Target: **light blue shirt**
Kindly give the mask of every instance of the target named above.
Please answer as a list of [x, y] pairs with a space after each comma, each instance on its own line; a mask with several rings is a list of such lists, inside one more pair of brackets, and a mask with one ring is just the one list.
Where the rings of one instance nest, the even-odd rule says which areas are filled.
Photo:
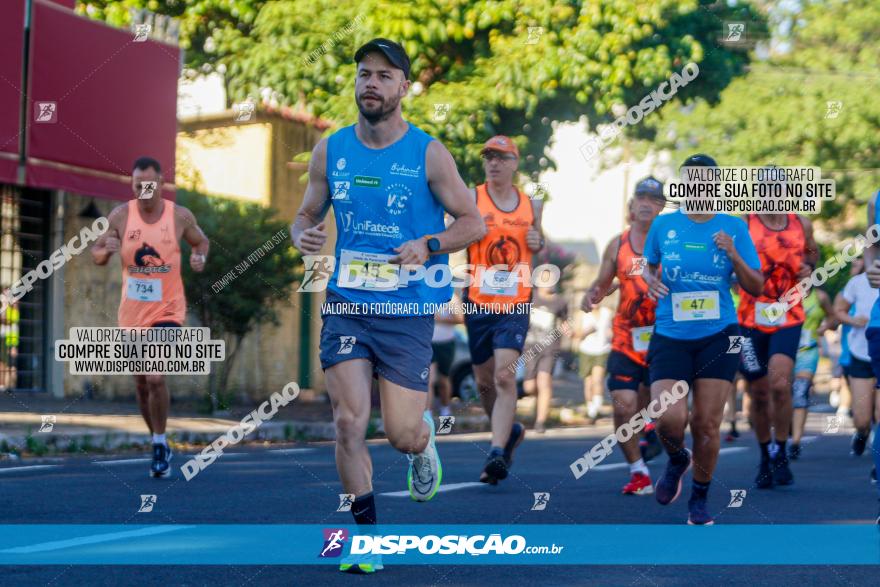
[[[644, 253], [650, 265], [660, 264], [662, 269], [662, 281], [669, 289], [669, 294], [659, 301], [656, 313], [655, 332], [666, 337], [691, 340], [710, 336], [737, 322], [736, 309], [729, 291], [734, 279], [733, 265], [727, 254], [715, 245], [713, 235], [722, 230], [733, 238], [735, 248], [750, 268], [760, 271], [760, 260], [745, 222], [730, 215], [717, 214], [707, 222], [695, 222], [680, 211], [659, 216], [654, 220], [646, 239]], [[685, 306], [692, 303], [694, 311], [689, 312]], [[701, 319], [681, 319], [685, 317], [693, 317]], [[674, 319], [677, 312], [679, 319]]]

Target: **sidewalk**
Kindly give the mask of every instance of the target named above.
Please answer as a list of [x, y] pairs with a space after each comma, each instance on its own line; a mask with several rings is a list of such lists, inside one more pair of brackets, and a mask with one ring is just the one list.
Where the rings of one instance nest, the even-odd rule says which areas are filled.
[[[72, 397], [58, 399], [42, 394], [16, 393], [0, 393], [0, 453], [24, 451], [38, 455], [50, 452], [98, 452], [139, 448], [149, 443], [150, 438], [135, 401], [109, 401]], [[331, 407], [328, 401], [295, 402], [279, 410], [273, 419], [265, 422], [246, 438], [245, 442], [284, 441], [329, 441], [335, 438]], [[207, 445], [236, 425], [260, 404], [256, 402], [252, 405], [236, 405], [227, 412], [210, 415], [199, 413], [195, 404], [172, 404], [167, 431], [173, 442], [191, 445]], [[582, 401], [579, 382], [563, 378], [556, 382], [556, 395], [549, 425], [582, 425], [587, 422], [574, 408]], [[456, 401], [453, 406], [455, 432], [479, 432], [489, 430], [489, 422], [479, 405], [466, 406]], [[534, 417], [534, 398], [524, 398], [518, 402], [518, 417], [528, 422]], [[380, 413], [375, 409], [367, 435], [371, 438], [381, 436], [383, 429]], [[48, 424], [43, 425], [43, 416], [50, 416]]]

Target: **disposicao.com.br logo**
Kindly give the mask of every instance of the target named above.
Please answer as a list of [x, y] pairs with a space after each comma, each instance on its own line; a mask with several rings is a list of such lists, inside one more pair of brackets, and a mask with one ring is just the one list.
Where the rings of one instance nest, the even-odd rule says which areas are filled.
[[[565, 546], [550, 545], [530, 546], [522, 535], [513, 534], [505, 537], [498, 533], [466, 535], [457, 534], [441, 535], [352, 535], [350, 554], [355, 555], [373, 554], [378, 555], [404, 555], [410, 553], [424, 555], [467, 555], [476, 556], [487, 555], [560, 554]], [[325, 530], [325, 551], [328, 547], [328, 536], [339, 536], [332, 531]], [[321, 557], [337, 555], [322, 552]]]

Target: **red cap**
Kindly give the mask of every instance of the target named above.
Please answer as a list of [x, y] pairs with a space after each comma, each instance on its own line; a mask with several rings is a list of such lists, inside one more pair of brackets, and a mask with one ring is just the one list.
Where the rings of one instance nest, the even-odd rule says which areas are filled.
[[514, 154], [519, 159], [519, 152], [515, 143], [508, 137], [501, 135], [497, 135], [488, 140], [481, 151], [482, 154], [490, 150]]

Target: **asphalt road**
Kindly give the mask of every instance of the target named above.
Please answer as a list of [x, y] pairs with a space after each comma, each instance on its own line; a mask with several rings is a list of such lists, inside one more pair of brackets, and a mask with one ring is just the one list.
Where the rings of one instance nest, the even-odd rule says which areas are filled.
[[[351, 524], [350, 514], [336, 512], [340, 490], [330, 443], [284, 448], [249, 448], [226, 454], [188, 483], [178, 471], [185, 457], [176, 454], [174, 477], [164, 480], [149, 479], [147, 459], [74, 457], [0, 466], [2, 524]], [[663, 538], [664, 524], [683, 525], [687, 518], [686, 497], [667, 507], [659, 507], [652, 496], [634, 497], [618, 494], [628, 474], [619, 452], [577, 481], [567, 466], [607, 431], [582, 429], [552, 432], [544, 436], [529, 435], [517, 453], [511, 477], [494, 488], [476, 483], [488, 444], [485, 433], [441, 438], [445, 488], [430, 502], [418, 505], [405, 496], [407, 460], [380, 440], [370, 445], [380, 522], [390, 524], [656, 524], [658, 532], [635, 536], [623, 549], [649, 549]], [[774, 585], [818, 584], [862, 586], [880, 573], [879, 567], [849, 566], [558, 566], [387, 566], [380, 576], [358, 577], [342, 575], [329, 566], [228, 566], [36, 566], [3, 568], [4, 585], [312, 585], [483, 585], [524, 580], [541, 585]], [[848, 455], [848, 434], [821, 435], [822, 415], [814, 414], [810, 439], [804, 446], [804, 457], [793, 465], [796, 485], [767, 491], [753, 489], [757, 452], [752, 434], [746, 433], [735, 443], [724, 443], [710, 494], [710, 508], [719, 524], [872, 524], [877, 515], [877, 489], [869, 483], [870, 454], [857, 459]], [[534, 492], [550, 492], [549, 506], [543, 511], [531, 511]], [[727, 508], [731, 489], [747, 490], [742, 508]], [[157, 494], [153, 512], [138, 513], [141, 494]], [[658, 476], [666, 460], [664, 456], [651, 464], [652, 476]], [[162, 552], [148, 552], [145, 557], [162, 557]]]

